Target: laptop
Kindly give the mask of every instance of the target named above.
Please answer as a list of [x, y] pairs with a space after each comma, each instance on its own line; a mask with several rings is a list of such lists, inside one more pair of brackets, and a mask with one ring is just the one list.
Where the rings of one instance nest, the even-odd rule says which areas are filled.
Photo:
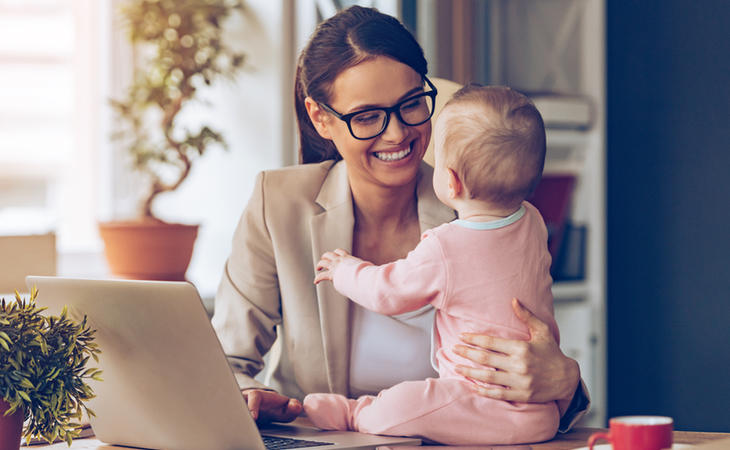
[[370, 435], [361, 433], [324, 431], [311, 427], [291, 425], [271, 425], [260, 431], [252, 418], [212, 326], [196, 288], [188, 282], [78, 279], [74, 278], [27, 276], [27, 287], [37, 286], [38, 292], [37, 304], [48, 307], [50, 313], [57, 314], [67, 305], [69, 316], [78, 320], [86, 314], [90, 326], [96, 330], [96, 338], [101, 350], [98, 365], [91, 359], [90, 366], [103, 369], [102, 382], [89, 381], [96, 395], [87, 405], [97, 414], [89, 420], [96, 437], [103, 442], [135, 447], [175, 449], [225, 449], [314, 448], [330, 450], [345, 448], [370, 448], [399, 445], [420, 445], [420, 439]]

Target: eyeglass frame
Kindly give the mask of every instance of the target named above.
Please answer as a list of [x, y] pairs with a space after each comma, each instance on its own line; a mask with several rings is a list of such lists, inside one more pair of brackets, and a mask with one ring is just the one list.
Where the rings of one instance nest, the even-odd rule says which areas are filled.
[[[418, 126], [426, 122], [432, 118], [435, 110], [435, 99], [438, 91], [431, 81], [425, 75], [423, 78], [431, 90], [418, 93], [400, 101], [391, 107], [378, 107], [370, 108], [345, 114], [341, 114], [325, 103], [317, 102], [325, 110], [346, 123], [352, 137], [358, 140], [368, 140], [376, 138], [385, 132], [389, 124], [391, 115], [394, 113], [399, 121], [406, 126]], [[357, 115], [372, 111], [385, 111], [386, 115], [382, 128], [376, 135], [366, 138], [361, 138], [354, 135], [351, 123], [351, 119]], [[428, 96], [432, 98], [433, 104], [429, 116], [421, 122], [414, 124], [406, 123], [401, 116], [400, 109], [404, 104], [419, 96]]]

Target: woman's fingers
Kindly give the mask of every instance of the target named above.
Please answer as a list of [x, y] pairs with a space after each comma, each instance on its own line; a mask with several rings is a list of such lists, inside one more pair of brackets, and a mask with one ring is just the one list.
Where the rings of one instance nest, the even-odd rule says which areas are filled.
[[276, 420], [280, 422], [290, 422], [300, 415], [303, 409], [302, 403], [296, 399], [289, 399], [284, 410], [280, 416]]
[[518, 355], [524, 353], [526, 345], [524, 341], [505, 339], [482, 334], [466, 333], [461, 333], [460, 336], [461, 340], [466, 343], [484, 350], [501, 353], [507, 355]]
[[489, 386], [477, 384], [472, 386], [478, 394], [496, 399], [522, 402], [526, 402], [530, 400], [530, 376], [526, 375], [517, 375], [513, 373], [497, 370], [464, 366], [459, 365], [455, 368], [457, 372], [471, 379], [479, 382], [488, 384]]
[[[459, 336], [463, 342], [479, 347], [483, 349], [523, 358], [528, 350], [528, 341], [522, 341], [495, 337], [481, 334], [467, 333], [463, 333]], [[530, 341], [547, 339], [553, 340], [549, 327], [521, 304], [516, 298], [512, 298], [512, 306], [514, 311], [518, 318], [526, 324], [530, 333]]]
[[294, 420], [302, 411], [302, 405], [300, 401], [295, 399], [291, 399], [276, 392], [256, 389], [250, 389], [243, 392], [243, 394], [246, 398], [248, 406], [252, 416], [257, 422], [264, 423], [273, 421], [284, 422], [288, 422]]
[[481, 366], [503, 370], [507, 370], [510, 366], [510, 357], [504, 354], [464, 345], [455, 345], [453, 348], [454, 352]]
[[521, 304], [517, 299], [512, 299], [512, 306], [514, 313], [527, 326], [530, 336], [528, 341], [504, 339], [480, 334], [464, 333], [460, 337], [466, 345], [457, 345], [453, 347], [454, 352], [474, 362], [478, 367], [459, 368], [460, 373], [482, 383], [486, 383], [495, 386], [480, 386], [476, 389], [480, 394], [493, 398], [513, 401], [540, 402], [556, 400], [563, 402], [569, 402], [576, 388], [579, 378], [579, 370], [575, 361], [565, 356], [560, 349], [547, 323], [543, 322]]
[[517, 390], [498, 387], [488, 387], [476, 385], [472, 387], [474, 391], [481, 395], [495, 399], [516, 402], [528, 402], [529, 398], [526, 391], [522, 390]]
[[508, 372], [464, 366], [457, 366], [457, 372], [473, 380], [488, 384], [489, 386], [475, 384], [471, 387], [479, 394], [496, 399], [503, 400], [523, 402], [527, 402], [531, 400], [529, 386], [530, 377], [525, 375], [517, 375]]
[[289, 422], [293, 420], [301, 413], [303, 408], [301, 402], [298, 400], [288, 398], [272, 392], [266, 396], [259, 418], [259, 422], [264, 422], [264, 423], [273, 421], [280, 422]]
[[262, 398], [261, 391], [252, 389], [243, 392], [244, 397], [246, 398], [249, 411], [254, 420], [258, 419], [260, 407], [262, 402]]
[[478, 368], [460, 365], [456, 365], [456, 371], [459, 373], [473, 380], [485, 383], [506, 387], [511, 382], [510, 375], [505, 372], [488, 369]]
[[519, 319], [526, 324], [532, 338], [537, 336], [544, 337], [550, 334], [550, 330], [547, 324], [543, 322], [521, 304], [517, 298], [512, 298], [512, 306], [513, 310]]

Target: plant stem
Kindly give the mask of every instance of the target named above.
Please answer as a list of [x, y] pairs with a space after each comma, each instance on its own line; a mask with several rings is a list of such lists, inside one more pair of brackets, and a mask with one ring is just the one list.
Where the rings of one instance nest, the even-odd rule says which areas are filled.
[[185, 153], [181, 144], [172, 137], [173, 126], [175, 117], [181, 109], [183, 102], [191, 97], [196, 89], [187, 87], [181, 94], [171, 105], [166, 111], [162, 119], [161, 124], [164, 131], [165, 138], [168, 143], [176, 152], [179, 159], [182, 164], [182, 168], [176, 181], [169, 183], [163, 183], [159, 177], [155, 177], [151, 187], [151, 191], [143, 205], [143, 216], [147, 219], [159, 220], [154, 215], [152, 211], [152, 203], [156, 196], [164, 192], [168, 192], [173, 191], [179, 187], [189, 174], [191, 169], [192, 163]]

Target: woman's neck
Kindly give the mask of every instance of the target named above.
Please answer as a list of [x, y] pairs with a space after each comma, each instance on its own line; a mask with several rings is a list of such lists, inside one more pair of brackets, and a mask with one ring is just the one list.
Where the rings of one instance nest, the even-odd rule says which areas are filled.
[[351, 187], [354, 203], [356, 229], [398, 229], [406, 226], [417, 220], [416, 179], [412, 183], [399, 187], [388, 187], [351, 183]]
[[360, 186], [352, 186], [354, 205], [355, 224], [353, 236], [353, 255], [378, 265], [388, 263], [404, 257], [419, 243], [421, 233], [417, 210], [416, 185], [415, 181], [407, 186], [395, 188], [388, 188], [369, 185], [365, 190]]

